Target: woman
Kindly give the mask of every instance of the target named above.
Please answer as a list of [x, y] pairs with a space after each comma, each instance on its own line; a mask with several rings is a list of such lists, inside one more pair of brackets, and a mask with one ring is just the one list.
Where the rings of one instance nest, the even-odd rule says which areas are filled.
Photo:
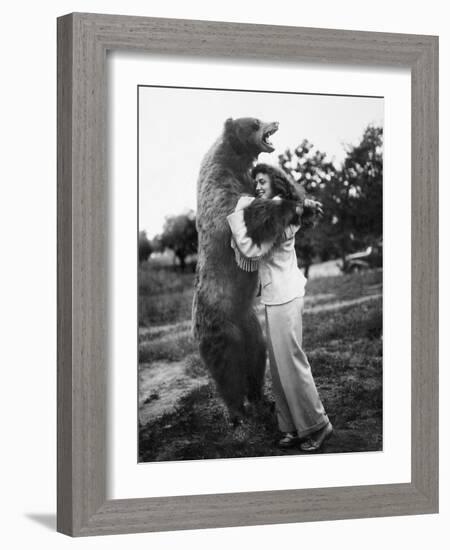
[[[232, 231], [232, 245], [235, 250], [237, 263], [245, 269], [258, 267], [261, 286], [261, 301], [265, 307], [265, 312], [272, 386], [279, 427], [284, 434], [279, 443], [282, 448], [292, 447], [299, 440], [303, 440], [300, 446], [304, 452], [313, 452], [319, 450], [324, 442], [331, 434], [333, 429], [318, 394], [307, 358], [302, 348], [302, 320], [303, 302], [306, 280], [298, 267], [295, 249], [295, 235], [300, 225], [288, 225], [281, 239], [266, 241], [259, 244], [249, 237], [245, 223], [245, 209], [255, 198], [244, 196], [239, 200], [234, 213], [227, 217]], [[283, 199], [300, 200], [293, 185], [282, 171], [270, 165], [258, 164], [251, 172], [256, 184], [257, 197], [269, 200], [278, 200]], [[320, 203], [305, 200], [306, 206], [320, 211]], [[299, 207], [298, 214], [303, 208]]]

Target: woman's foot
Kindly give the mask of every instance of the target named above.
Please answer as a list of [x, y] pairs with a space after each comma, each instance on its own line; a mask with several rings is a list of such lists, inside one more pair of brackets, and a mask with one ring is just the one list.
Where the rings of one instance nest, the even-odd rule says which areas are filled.
[[282, 438], [278, 443], [279, 448], [288, 448], [292, 447], [297, 443], [298, 439], [296, 432], [286, 432]]
[[300, 445], [301, 450], [305, 452], [315, 452], [320, 450], [325, 441], [331, 436], [333, 432], [333, 428], [331, 422], [328, 422], [323, 428], [314, 433], [305, 441]]

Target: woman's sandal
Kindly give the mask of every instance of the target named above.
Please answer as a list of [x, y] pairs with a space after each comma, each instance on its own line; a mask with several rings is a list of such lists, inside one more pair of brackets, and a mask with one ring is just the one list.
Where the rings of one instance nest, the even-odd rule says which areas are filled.
[[320, 450], [325, 441], [331, 436], [333, 432], [333, 428], [330, 422], [327, 425], [317, 432], [319, 436], [315, 437], [310, 437], [304, 442], [300, 445], [300, 449], [305, 452], [315, 452]]
[[283, 437], [278, 443], [279, 448], [288, 448], [292, 447], [297, 443], [298, 439], [297, 434], [293, 432], [286, 432]]

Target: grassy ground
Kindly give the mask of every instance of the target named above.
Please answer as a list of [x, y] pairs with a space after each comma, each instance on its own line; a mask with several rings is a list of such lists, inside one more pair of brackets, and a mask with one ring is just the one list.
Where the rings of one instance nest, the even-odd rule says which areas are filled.
[[[279, 435], [273, 410], [270, 376], [267, 368], [265, 388], [266, 404], [251, 415], [246, 423], [236, 429], [230, 429], [225, 409], [207, 373], [199, 359], [195, 343], [190, 335], [190, 322], [193, 273], [184, 274], [168, 269], [155, 269], [148, 263], [140, 272], [139, 386], [140, 441], [139, 446], [140, 461], [153, 461], [301, 454], [298, 448], [282, 452], [276, 445]], [[308, 282], [304, 318], [304, 345], [323, 402], [336, 431], [323, 450], [328, 453], [382, 450], [382, 271], [374, 270], [358, 274], [315, 278]], [[264, 325], [262, 306], [257, 306], [260, 319]]]

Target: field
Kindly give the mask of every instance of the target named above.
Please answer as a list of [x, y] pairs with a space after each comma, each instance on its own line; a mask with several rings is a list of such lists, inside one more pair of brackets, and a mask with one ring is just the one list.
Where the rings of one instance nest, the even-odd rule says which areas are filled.
[[[230, 428], [224, 407], [207, 372], [199, 359], [195, 342], [189, 332], [194, 275], [146, 263], [140, 268], [139, 287], [139, 449], [140, 461], [157, 461], [235, 457], [250, 457], [302, 453], [298, 448], [282, 451], [277, 446], [279, 435], [273, 410], [269, 369], [266, 374], [265, 390], [266, 404], [237, 429]], [[349, 275], [339, 275], [336, 270], [313, 266], [305, 300], [304, 327], [304, 344], [322, 400], [335, 429], [334, 434], [322, 451], [328, 453], [382, 450], [382, 270], [375, 270]], [[264, 328], [263, 306], [257, 305], [259, 317]]]

